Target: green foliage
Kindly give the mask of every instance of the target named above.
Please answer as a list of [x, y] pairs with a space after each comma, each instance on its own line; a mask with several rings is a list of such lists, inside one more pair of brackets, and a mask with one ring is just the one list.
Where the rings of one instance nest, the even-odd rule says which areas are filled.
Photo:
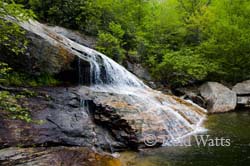
[[41, 75], [36, 77], [25, 74], [24, 73], [10, 72], [4, 77], [4, 81], [1, 83], [7, 86], [29, 86], [33, 87], [44, 86], [54, 86], [59, 84], [60, 82], [53, 77], [53, 76], [46, 74]]
[[246, 0], [235, 1], [231, 0], [150, 0], [85, 0], [67, 1], [57, 0], [53, 1], [49, 0], [16, 0], [16, 2], [22, 3], [27, 7], [33, 9], [39, 17], [44, 21], [80, 30], [86, 33], [97, 36], [98, 40], [97, 49], [120, 63], [121, 63], [127, 58], [132, 56], [149, 68], [154, 78], [162, 82], [174, 85], [183, 85], [196, 80], [203, 80], [208, 79], [216, 81], [225, 81], [236, 82], [245, 79], [250, 79], [250, 71], [249, 67], [250, 63], [250, 1]]
[[8, 74], [8, 72], [12, 69], [7, 66], [9, 65], [5, 63], [1, 63], [0, 61], [0, 83], [4, 82], [6, 77]]
[[208, 27], [202, 32], [207, 39], [201, 43], [201, 49], [208, 59], [218, 62], [221, 65], [219, 70], [223, 74], [219, 74], [223, 79], [228, 81], [235, 82], [250, 78], [250, 72], [249, 68], [250, 62], [250, 23], [249, 25], [250, 19], [250, 2], [244, 0], [239, 3], [238, 1], [229, 1], [223, 0], [216, 2], [210, 7], [210, 12], [214, 14], [209, 18], [212, 20]]
[[124, 56], [125, 50], [121, 47], [123, 46], [122, 39], [124, 32], [119, 24], [114, 24], [116, 23], [112, 22], [109, 25], [109, 32], [99, 32], [98, 36], [97, 49], [98, 50], [103, 53], [120, 63], [122, 63], [123, 60], [125, 55]]
[[14, 71], [5, 63], [0, 63], [0, 84], [7, 86], [29, 86], [33, 87], [42, 86], [54, 86], [59, 84], [60, 82], [53, 77], [52, 75], [47, 74], [43, 74], [39, 76], [34, 77], [27, 74], [22, 73], [18, 73]]
[[110, 31], [113, 35], [114, 36], [119, 39], [122, 39], [124, 35], [124, 33], [125, 33], [123, 29], [122, 29], [120, 24], [116, 24], [113, 22], [112, 21], [109, 25], [109, 29]]
[[188, 48], [185, 48], [179, 51], [170, 51], [166, 53], [165, 54], [161, 63], [158, 64], [155, 60], [156, 59], [151, 58], [151, 64], [154, 64], [151, 69], [153, 74], [157, 79], [161, 80], [166, 83], [177, 86], [180, 85], [184, 85], [193, 81], [197, 80], [201, 80], [207, 77], [208, 72], [214, 72], [218, 69], [217, 65], [211, 62], [209, 62], [203, 57], [199, 54]]
[[25, 51], [27, 44], [28, 43], [24, 36], [25, 32], [15, 23], [10, 19], [25, 20], [26, 20], [35, 16], [34, 15], [32, 11], [23, 9], [23, 6], [19, 4], [15, 4], [13, 1], [7, 0], [0, 0], [0, 27], [0, 41], [1, 45], [8, 49], [16, 54], [20, 53]]
[[18, 99], [22, 98], [24, 96], [10, 94], [8, 91], [0, 91], [0, 111], [2, 111], [6, 113], [6, 117], [7, 116], [12, 119], [17, 119], [22, 120], [26, 122], [31, 122], [31, 118], [30, 113], [27, 109], [22, 107], [22, 106], [18, 104]]
[[99, 22], [100, 13], [97, 6], [95, 4], [92, 0], [63, 0], [65, 1], [59, 0], [29, 0], [29, 2], [22, 2], [22, 4], [24, 4], [28, 7], [35, 11], [38, 17], [43, 20], [49, 23], [62, 25], [69, 28], [78, 29], [90, 34], [97, 34]]

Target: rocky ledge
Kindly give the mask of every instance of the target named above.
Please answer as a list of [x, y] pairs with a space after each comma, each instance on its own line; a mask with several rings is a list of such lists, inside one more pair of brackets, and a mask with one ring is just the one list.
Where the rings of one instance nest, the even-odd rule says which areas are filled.
[[112, 147], [118, 150], [125, 147], [122, 143], [116, 142], [108, 132], [100, 126], [96, 125], [93, 121], [86, 108], [83, 101], [77, 92], [77, 88], [45, 88], [43, 89], [31, 89], [38, 94], [34, 97], [26, 98], [20, 101], [24, 107], [28, 108], [31, 114], [32, 122], [28, 123], [20, 120], [15, 120], [6, 118], [0, 112], [0, 147], [3, 148], [14, 146], [30, 147], [35, 146], [80, 146], [102, 148], [100, 149], [110, 150], [110, 142], [112, 142]]
[[49, 166], [47, 165], [56, 166], [111, 166], [119, 166], [121, 165], [120, 161], [107, 154], [101, 154], [87, 148], [83, 147], [51, 147], [47, 148], [43, 147], [39, 147], [37, 148], [9, 148], [0, 150], [0, 165], [13, 166], [13, 165], [18, 166]]
[[[2, 150], [0, 154], [0, 162], [10, 164], [19, 162], [19, 157], [21, 157], [20, 161], [24, 162], [30, 162], [30, 157], [37, 156], [31, 162], [40, 162], [40, 159], [48, 160], [54, 156], [61, 157], [60, 155], [69, 151], [77, 154], [84, 149], [80, 148], [84, 147], [94, 153], [106, 151], [113, 152], [128, 149], [136, 149], [145, 147], [143, 134], [154, 134], [156, 138], [154, 146], [158, 146], [162, 144], [161, 136], [170, 135], [177, 138], [193, 131], [195, 126], [205, 117], [204, 110], [190, 103], [173, 96], [169, 96], [154, 92], [149, 92], [157, 102], [161, 103], [163, 107], [147, 107], [144, 98], [140, 99], [134, 95], [95, 91], [88, 87], [81, 86], [72, 88], [47, 88], [29, 89], [37, 94], [34, 97], [24, 98], [19, 101], [21, 105], [29, 109], [33, 121], [29, 123], [19, 120], [7, 118], [1, 111], [0, 116], [0, 147]], [[69, 147], [79, 147], [78, 149], [72, 149]], [[42, 155], [48, 153], [52, 155], [46, 156]], [[60, 150], [61, 146], [67, 146]], [[19, 148], [9, 148], [11, 147], [21, 147]], [[5, 157], [4, 153], [8, 154]], [[55, 153], [62, 151], [58, 154]]]
[[[16, 120], [6, 117], [6, 112], [0, 111], [0, 165], [61, 165], [80, 165], [99, 165], [97, 162], [106, 163], [102, 161], [116, 160], [112, 156], [108, 155], [103, 156], [103, 151], [119, 151], [126, 148], [124, 144], [115, 140], [109, 133], [107, 130], [95, 124], [92, 118], [89, 114], [86, 108], [83, 101], [77, 91], [78, 88], [40, 88], [38, 89], [29, 89], [37, 95], [27, 98], [23, 98], [19, 101], [22, 106], [28, 108], [31, 114], [32, 122], [27, 123], [21, 120]], [[94, 156], [97, 155], [98, 159]]]
[[171, 141], [171, 138], [179, 138], [195, 130], [201, 124], [202, 120], [206, 117], [205, 110], [198, 106], [192, 103], [173, 96], [163, 94], [157, 91], [137, 88], [132, 88], [127, 90], [117, 89], [107, 89], [107, 91], [93, 88], [85, 87], [81, 87], [78, 92], [83, 95], [87, 102], [90, 111], [95, 122], [108, 129], [112, 136], [117, 140], [123, 143], [128, 147], [135, 149], [142, 148], [148, 146], [145, 142], [149, 135], [155, 136], [152, 146], [159, 146], [165, 143], [166, 140]]

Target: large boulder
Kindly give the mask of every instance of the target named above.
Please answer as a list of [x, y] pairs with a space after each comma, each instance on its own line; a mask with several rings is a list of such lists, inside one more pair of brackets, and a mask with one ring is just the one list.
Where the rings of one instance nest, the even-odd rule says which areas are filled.
[[215, 82], [207, 82], [200, 87], [200, 93], [202, 97], [206, 100], [207, 104], [207, 108], [209, 113], [214, 113], [227, 112], [235, 109], [237, 101], [236, 94], [236, 93], [231, 90], [223, 85], [219, 83]]
[[233, 88], [232, 90], [237, 94], [237, 104], [240, 106], [249, 107], [250, 105], [250, 80], [247, 80], [236, 84]]
[[250, 95], [250, 80], [247, 80], [240, 83], [237, 83], [233, 88], [232, 90], [238, 95], [240, 96], [241, 95]]

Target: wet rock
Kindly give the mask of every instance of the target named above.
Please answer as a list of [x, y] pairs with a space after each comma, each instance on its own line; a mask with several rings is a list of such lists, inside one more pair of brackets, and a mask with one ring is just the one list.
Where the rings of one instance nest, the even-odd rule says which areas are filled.
[[18, 120], [7, 119], [0, 115], [0, 148], [12, 147], [17, 146], [25, 147], [42, 146], [46, 147], [57, 146], [79, 146], [100, 148], [107, 151], [113, 152], [131, 148], [137, 149], [140, 147], [146, 147], [145, 140], [149, 134], [156, 137], [154, 146], [159, 146], [164, 143], [164, 137], [178, 138], [195, 130], [205, 117], [205, 110], [191, 103], [176, 97], [162, 94], [162, 93], [148, 89], [144, 89], [128, 90], [132, 93], [120, 93], [119, 90], [106, 92], [99, 91], [92, 88], [83, 86], [74, 88], [45, 88], [36, 90], [37, 94], [44, 94], [27, 99], [23, 99], [22, 103], [29, 109], [32, 115], [33, 123], [28, 123]]
[[107, 154], [98, 153], [88, 148], [78, 147], [52, 147], [48, 148], [40, 147], [35, 148], [9, 148], [0, 150], [0, 165], [13, 166], [46, 166], [50, 165], [57, 166], [110, 166], [120, 166], [121, 164], [119, 160]]
[[206, 100], [207, 104], [207, 108], [209, 113], [212, 113], [227, 112], [235, 109], [237, 101], [236, 97], [236, 93], [232, 91], [228, 88], [221, 84], [216, 82], [207, 82], [200, 87], [200, 92], [202, 97]]
[[70, 106], [76, 108], [80, 107], [80, 104], [78, 99], [76, 98], [74, 98], [70, 100], [68, 104]]
[[[16, 120], [8, 119], [0, 115], [0, 146], [1, 148], [13, 146], [22, 146], [26, 147], [37, 146], [52, 146], [56, 145], [71, 146], [79, 146], [103, 148], [110, 152], [109, 146], [112, 146], [117, 150], [126, 148], [122, 143], [117, 143], [107, 131], [100, 126], [97, 126], [93, 121], [91, 116], [88, 111], [88, 110], [85, 106], [80, 107], [80, 98], [76, 99], [77, 90], [73, 88], [48, 88], [39, 90], [36, 92], [51, 96], [49, 101], [46, 97], [39, 96], [27, 99], [27, 101], [23, 101], [29, 109], [32, 115], [33, 122], [27, 123], [20, 120]], [[105, 136], [109, 140], [108, 142], [99, 136]], [[72, 105], [72, 100], [74, 101], [74, 105]]]
[[170, 137], [177, 138], [195, 130], [195, 126], [199, 124], [205, 116], [205, 110], [191, 103], [176, 97], [167, 95], [157, 92], [144, 90], [141, 92], [139, 91], [143, 89], [136, 89], [137, 92], [125, 94], [118, 91], [120, 90], [112, 91], [108, 93], [92, 89], [87, 87], [81, 87], [80, 92], [81, 94], [88, 93], [90, 98], [89, 103], [95, 122], [100, 125], [105, 126], [118, 141], [124, 143], [129, 147], [133, 148], [146, 147], [145, 138], [150, 135], [154, 135], [155, 137], [154, 144], [151, 146], [159, 146], [164, 143], [164, 137]]

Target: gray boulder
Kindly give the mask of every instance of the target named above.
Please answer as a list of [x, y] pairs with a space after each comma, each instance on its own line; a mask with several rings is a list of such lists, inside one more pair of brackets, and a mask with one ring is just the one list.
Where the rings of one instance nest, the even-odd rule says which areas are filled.
[[215, 82], [207, 82], [200, 87], [200, 92], [202, 97], [206, 100], [207, 104], [207, 108], [209, 113], [212, 113], [227, 112], [235, 109], [237, 101], [236, 94], [236, 93], [223, 85], [219, 83]]
[[237, 95], [250, 95], [250, 80], [247, 80], [240, 83], [237, 83], [233, 88], [232, 90], [235, 92], [236, 92]]
[[250, 80], [245, 80], [247, 81], [244, 81], [240, 83], [238, 83], [234, 86], [232, 90], [237, 94], [237, 104], [240, 106], [249, 107], [250, 105]]

